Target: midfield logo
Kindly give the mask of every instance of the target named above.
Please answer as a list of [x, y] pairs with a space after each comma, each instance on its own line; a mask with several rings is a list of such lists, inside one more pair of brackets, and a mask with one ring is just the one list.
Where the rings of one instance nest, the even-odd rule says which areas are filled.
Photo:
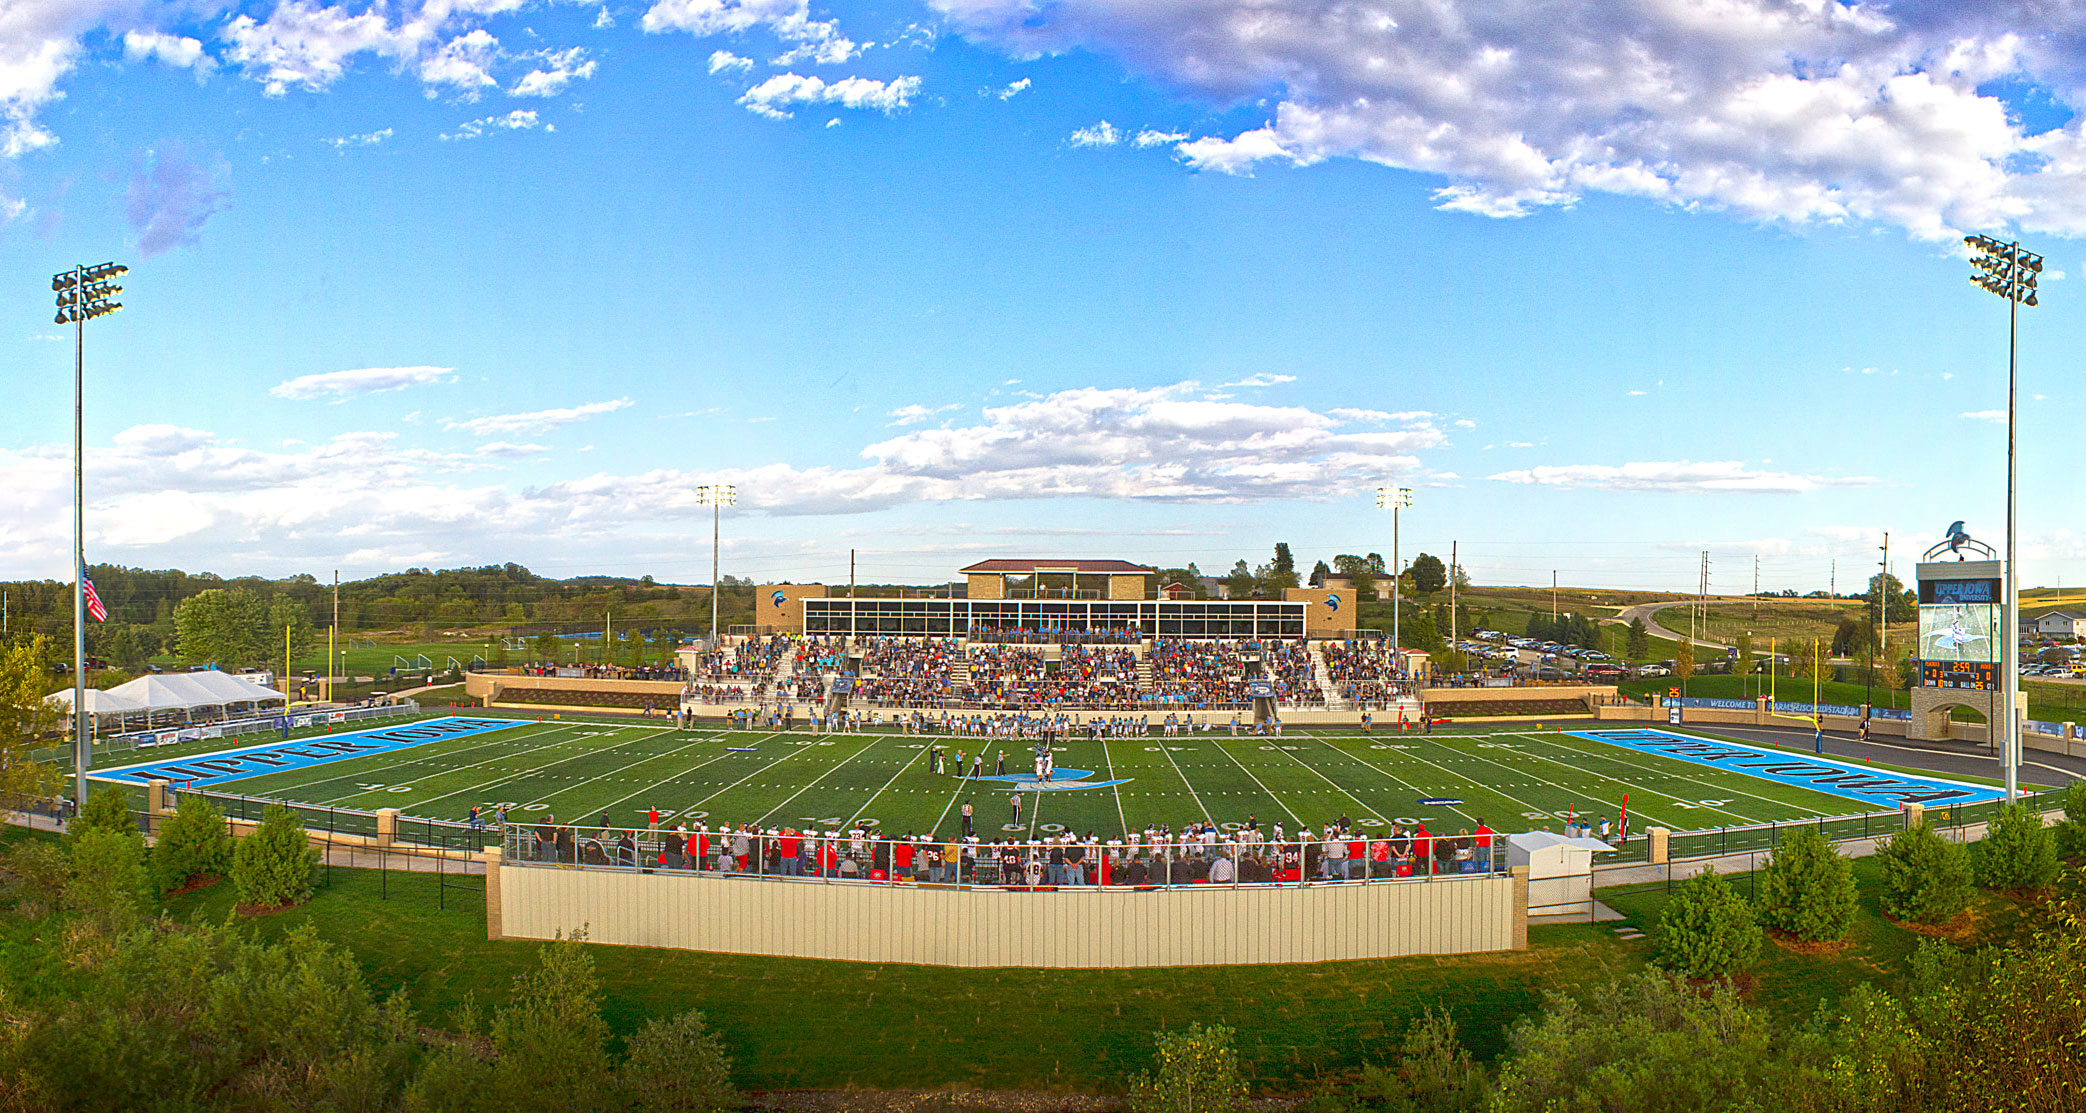
[[1040, 781], [1031, 774], [1006, 774], [962, 778], [974, 782], [997, 782], [1006, 784], [1019, 792], [1061, 791], [1110, 787], [1131, 782], [1129, 778], [1100, 781], [1082, 780], [1093, 775], [1093, 771], [1067, 768], [1054, 769], [1052, 781]]

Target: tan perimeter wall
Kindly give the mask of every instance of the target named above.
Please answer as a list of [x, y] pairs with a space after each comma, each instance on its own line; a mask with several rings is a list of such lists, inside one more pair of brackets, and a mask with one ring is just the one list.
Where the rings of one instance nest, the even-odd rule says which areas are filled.
[[1274, 888], [1197, 887], [1148, 891], [1084, 888], [1036, 892], [748, 879], [504, 865], [498, 870], [501, 933], [507, 938], [544, 939], [583, 928], [590, 942], [730, 953], [961, 967], [1097, 968], [1292, 963], [1506, 950], [1525, 947], [1525, 913], [1512, 876]]

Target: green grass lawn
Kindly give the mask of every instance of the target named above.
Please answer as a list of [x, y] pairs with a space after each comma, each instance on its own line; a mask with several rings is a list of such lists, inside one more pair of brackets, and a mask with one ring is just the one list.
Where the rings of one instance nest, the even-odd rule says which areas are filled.
[[[1104, 971], [970, 970], [722, 955], [604, 946], [591, 951], [606, 988], [606, 1018], [620, 1037], [652, 1017], [704, 1009], [736, 1061], [735, 1080], [743, 1088], [979, 1088], [1121, 1092], [1129, 1075], [1149, 1065], [1152, 1031], [1199, 1022], [1234, 1026], [1245, 1074], [1260, 1088], [1293, 1093], [1318, 1079], [1392, 1056], [1407, 1025], [1428, 1005], [1449, 1006], [1478, 1055], [1497, 1055], [1511, 1022], [1535, 1010], [1548, 989], [1572, 993], [1642, 966], [1646, 949], [1615, 940], [1606, 929], [1572, 925], [1535, 928], [1530, 952], [1309, 965]], [[534, 966], [541, 943], [485, 940], [482, 896], [451, 888], [439, 909], [435, 877], [334, 868], [330, 883], [307, 906], [252, 922], [254, 930], [272, 936], [311, 923], [323, 937], [352, 948], [379, 993], [403, 988], [429, 1023], [444, 1024], [467, 999], [483, 1005], [506, 1000], [515, 975]], [[219, 920], [231, 910], [229, 886], [221, 885], [176, 900], [177, 916]]]
[[[2057, 721], [2086, 721], [2086, 686], [2048, 683], [2030, 679], [2023, 682], [2030, 719]], [[1768, 694], [1768, 676], [1697, 675], [1688, 680], [1685, 687], [1689, 697], [1740, 699]], [[1820, 687], [1823, 703], [1860, 706], [1866, 696], [1877, 707], [1909, 708], [1910, 693], [1900, 689], [1866, 688], [1859, 682], [1826, 680]], [[1811, 703], [1813, 687], [1807, 679], [1785, 676], [1773, 680], [1775, 699]], [[1638, 698], [1682, 685], [1676, 677], [1632, 679], [1618, 684], [1620, 692]], [[1960, 721], [1984, 721], [1968, 709], [1958, 708], [1955, 717]]]
[[1008, 772], [1025, 781], [1032, 761], [1026, 743], [883, 733], [837, 735], [676, 730], [654, 723], [559, 719], [418, 745], [413, 748], [214, 784], [213, 791], [367, 810], [393, 806], [414, 817], [460, 820], [469, 808], [506, 804], [517, 822], [551, 814], [566, 822], [638, 825], [651, 807], [684, 822], [832, 828], [863, 821], [891, 833], [958, 833], [960, 801], [974, 801], [978, 834], [988, 839], [1090, 831], [1110, 839], [1154, 823], [1178, 828], [1199, 821], [1317, 827], [1342, 815], [1369, 824], [1422, 821], [1440, 833], [1474, 828], [1481, 819], [1500, 831], [1552, 826], [1562, 815], [1613, 816], [1625, 792], [1636, 824], [1683, 831], [1844, 815], [1877, 809], [1861, 802], [1549, 731], [1485, 728], [1426, 736], [1291, 731], [1281, 738], [1234, 737], [1225, 732], [1061, 742], [1056, 757], [1059, 783], [1095, 783], [1093, 788], [1024, 792], [1021, 820], [1012, 823], [1009, 783], [990, 780], [997, 762], [989, 751], [983, 781], [930, 772], [926, 746], [1007, 748]]

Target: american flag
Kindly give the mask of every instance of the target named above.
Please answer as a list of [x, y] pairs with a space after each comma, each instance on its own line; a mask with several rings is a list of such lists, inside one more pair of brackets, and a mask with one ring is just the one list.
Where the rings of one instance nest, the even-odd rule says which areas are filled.
[[80, 578], [87, 612], [95, 621], [105, 623], [107, 619], [107, 612], [98, 595], [92, 582], [83, 569]]

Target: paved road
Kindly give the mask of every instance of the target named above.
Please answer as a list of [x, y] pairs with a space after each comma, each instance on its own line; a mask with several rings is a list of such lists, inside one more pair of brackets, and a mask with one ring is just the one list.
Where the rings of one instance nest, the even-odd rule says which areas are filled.
[[[1677, 601], [1634, 605], [1623, 609], [1613, 618], [1602, 621], [1619, 623], [1625, 626], [1640, 618], [1644, 621], [1648, 632], [1653, 636], [1679, 642], [1689, 640], [1684, 634], [1671, 630], [1660, 623], [1657, 613], [1665, 609], [1693, 605], [1692, 601]], [[1727, 648], [1725, 644], [1696, 637], [1694, 642], [1697, 646], [1711, 648], [1721, 651]]]
[[[1861, 743], [1852, 732], [1826, 731], [1824, 747], [1828, 755], [1855, 760], [1872, 760], [1902, 767], [1922, 769], [1945, 775], [1966, 775], [2002, 780], [2004, 771], [1997, 757], [1988, 753], [1984, 743], [1890, 739]], [[1810, 728], [1691, 723], [1683, 725], [1709, 733], [1811, 753], [1813, 738]], [[2025, 749], [2020, 777], [2022, 784], [2064, 785], [2076, 780], [2086, 780], [2086, 757], [2073, 757]]]

